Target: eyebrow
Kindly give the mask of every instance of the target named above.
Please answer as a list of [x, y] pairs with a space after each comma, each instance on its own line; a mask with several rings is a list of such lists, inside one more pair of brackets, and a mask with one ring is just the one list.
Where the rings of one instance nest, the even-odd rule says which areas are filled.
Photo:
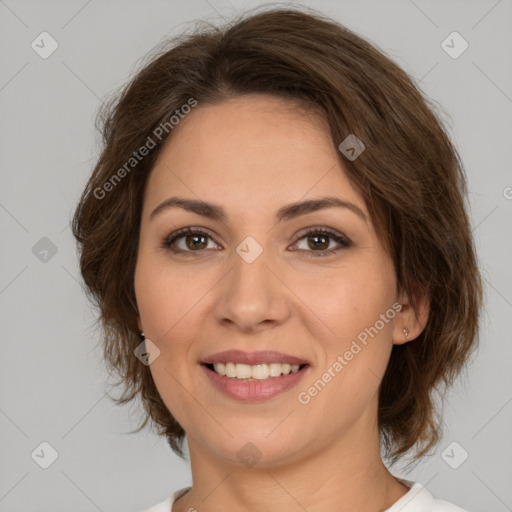
[[[360, 208], [354, 204], [334, 196], [328, 196], [322, 198], [293, 203], [280, 208], [276, 213], [276, 217], [279, 222], [317, 211], [325, 208], [338, 207], [345, 208], [354, 213], [367, 223], [368, 220], [366, 215]], [[173, 207], [178, 207], [205, 217], [225, 223], [227, 222], [228, 217], [223, 207], [200, 200], [189, 199], [178, 197], [171, 197], [159, 204], [150, 214], [150, 221], [159, 214]]]

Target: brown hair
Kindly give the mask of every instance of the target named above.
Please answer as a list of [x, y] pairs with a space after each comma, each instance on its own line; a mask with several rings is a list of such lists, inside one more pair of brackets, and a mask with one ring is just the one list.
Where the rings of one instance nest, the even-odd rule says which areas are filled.
[[[434, 104], [420, 92], [406, 72], [366, 40], [317, 12], [279, 8], [244, 16], [221, 28], [209, 26], [181, 36], [158, 50], [120, 93], [104, 105], [98, 116], [103, 134], [103, 150], [77, 206], [71, 226], [80, 251], [80, 267], [88, 296], [100, 310], [104, 356], [109, 370], [117, 374], [125, 392], [116, 402], [123, 405], [139, 396], [147, 413], [137, 432], [151, 419], [176, 453], [183, 456], [182, 445], [185, 432], [169, 412], [157, 390], [148, 367], [134, 357], [134, 350], [141, 341], [136, 321], [137, 310], [134, 281], [144, 187], [164, 142], [173, 134], [170, 129], [159, 141], [154, 132], [192, 98], [201, 105], [251, 93], [264, 93], [296, 101], [320, 111], [328, 121], [335, 147], [350, 134], [355, 134], [367, 149], [354, 161], [341, 157], [351, 179], [364, 197], [374, 225], [380, 229], [395, 264], [398, 288], [413, 300], [427, 297], [430, 313], [426, 327], [416, 341], [393, 346], [390, 361], [380, 387], [378, 421], [385, 455], [392, 458], [392, 464], [416, 446], [415, 460], [439, 443], [441, 430], [434, 394], [449, 386], [468, 361], [478, 342], [478, 321], [482, 299], [482, 285], [466, 209], [466, 182], [460, 158], [435, 112]], [[137, 149], [147, 144], [149, 136], [157, 146], [127, 170], [126, 165]]]

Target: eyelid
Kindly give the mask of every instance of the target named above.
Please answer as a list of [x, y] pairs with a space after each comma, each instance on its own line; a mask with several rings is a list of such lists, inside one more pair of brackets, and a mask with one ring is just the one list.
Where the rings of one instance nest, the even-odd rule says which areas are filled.
[[343, 233], [333, 228], [321, 225], [314, 225], [303, 228], [298, 232], [296, 236], [297, 240], [298, 240], [311, 233], [318, 233], [318, 232], [327, 234], [339, 237], [345, 239], [348, 243], [350, 240]]

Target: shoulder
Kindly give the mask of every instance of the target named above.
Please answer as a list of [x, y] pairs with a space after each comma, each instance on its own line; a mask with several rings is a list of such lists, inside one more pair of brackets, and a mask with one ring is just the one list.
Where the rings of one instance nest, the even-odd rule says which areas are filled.
[[432, 512], [470, 512], [460, 507], [450, 502], [445, 501], [440, 499], [434, 499], [433, 502]]
[[172, 496], [171, 496], [159, 503], [148, 508], [141, 512], [171, 512], [172, 502], [173, 504]]
[[[419, 483], [400, 479], [403, 482], [410, 488], [410, 491], [385, 512], [470, 512], [450, 502], [440, 499], [435, 499], [429, 491]], [[175, 492], [163, 501], [141, 512], [171, 512], [172, 505], [178, 498], [187, 492], [191, 488], [184, 488]]]
[[410, 490], [388, 509], [384, 512], [470, 512], [450, 502], [440, 499], [436, 499], [421, 483], [398, 478], [403, 484], [407, 486]]
[[157, 504], [150, 507], [141, 512], [171, 512], [171, 510], [173, 503], [190, 489], [189, 487], [178, 490], [164, 500]]

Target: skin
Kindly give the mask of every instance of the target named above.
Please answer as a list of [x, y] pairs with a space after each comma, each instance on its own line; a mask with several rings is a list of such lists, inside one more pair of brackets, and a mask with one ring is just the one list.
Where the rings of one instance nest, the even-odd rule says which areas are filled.
[[[393, 345], [407, 342], [402, 328], [409, 329], [408, 341], [415, 340], [426, 324], [429, 307], [421, 303], [419, 318], [414, 315], [407, 296], [398, 294], [393, 261], [380, 242], [361, 194], [348, 180], [341, 155], [332, 142], [326, 121], [315, 113], [305, 113], [291, 102], [257, 93], [212, 105], [198, 105], [173, 131], [148, 180], [144, 198], [135, 279], [139, 327], [161, 352], [149, 367], [163, 401], [187, 433], [194, 487], [174, 504], [172, 511], [278, 511], [381, 511], [389, 507], [408, 491], [387, 469], [380, 458], [377, 423], [378, 391]], [[311, 366], [296, 387], [266, 401], [244, 403], [225, 396], [212, 386], [198, 363], [207, 356], [230, 348], [248, 351], [275, 350], [309, 360]], [[298, 392], [305, 391], [344, 353], [360, 332], [374, 324], [397, 301], [403, 308], [307, 405], [297, 401]], [[331, 207], [278, 223], [274, 213], [285, 204], [333, 195], [357, 205], [367, 217], [367, 222], [347, 208]], [[150, 219], [153, 209], [172, 195], [219, 204], [226, 210], [227, 222], [213, 220], [175, 206]], [[188, 226], [201, 227], [210, 237], [200, 240], [200, 250], [193, 245], [194, 235], [182, 238], [174, 244], [188, 253], [178, 255], [160, 245], [170, 233]], [[302, 235], [307, 228], [331, 228], [352, 241], [347, 249], [329, 237], [319, 250], [312, 235]], [[254, 238], [264, 251], [254, 262], [248, 264], [235, 250], [248, 235]], [[249, 442], [256, 447], [260, 457], [254, 467], [245, 466], [236, 453]], [[312, 254], [328, 247], [341, 249], [323, 257]]]

